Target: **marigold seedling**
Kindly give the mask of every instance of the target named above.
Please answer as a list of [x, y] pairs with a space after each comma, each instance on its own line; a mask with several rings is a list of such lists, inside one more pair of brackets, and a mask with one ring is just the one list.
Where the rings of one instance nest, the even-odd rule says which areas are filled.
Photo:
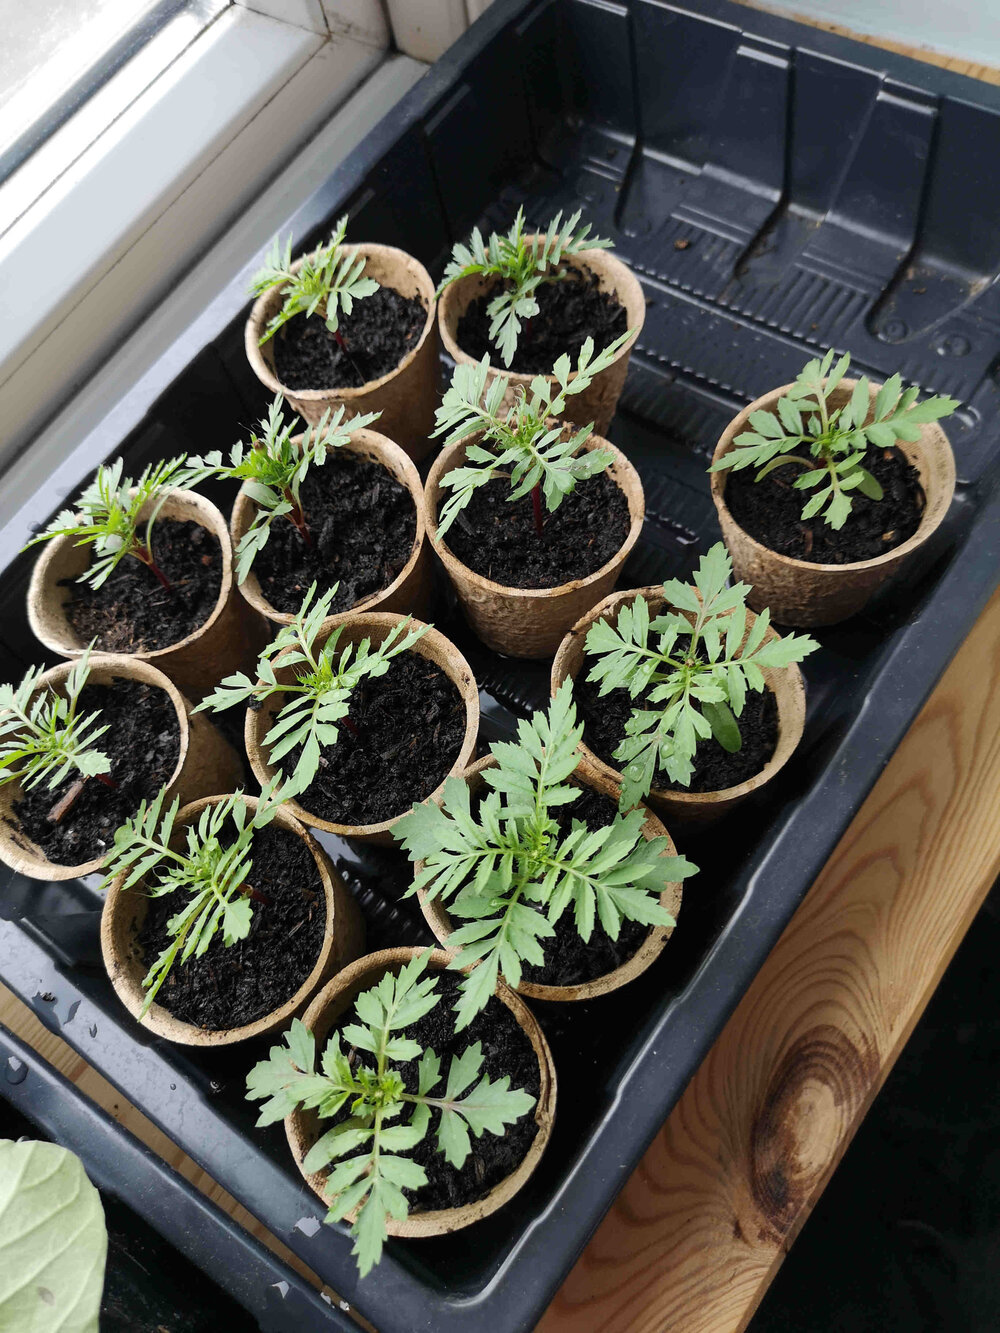
[[[94, 546], [92, 564], [76, 579], [99, 589], [123, 559], [131, 557], [146, 565], [165, 589], [170, 590], [170, 582], [154, 560], [151, 543], [153, 528], [160, 511], [171, 490], [189, 485], [190, 478], [185, 456], [148, 465], [137, 481], [123, 476], [123, 459], [99, 467], [93, 481], [82, 493], [76, 507], [61, 511], [46, 529], [26, 543], [25, 549], [58, 536], [74, 536], [76, 546]], [[147, 504], [150, 510], [143, 524], [140, 515]]]
[[278, 285], [282, 288], [282, 306], [269, 321], [259, 341], [261, 345], [271, 339], [280, 328], [297, 315], [320, 317], [349, 360], [350, 354], [340, 329], [341, 316], [351, 316], [355, 302], [365, 299], [380, 289], [377, 281], [364, 275], [365, 259], [363, 255], [343, 247], [349, 217], [345, 214], [337, 223], [329, 242], [303, 258], [298, 269], [293, 271], [290, 236], [282, 247], [280, 238], [276, 238], [262, 268], [253, 277], [249, 291], [257, 298]]
[[487, 1002], [500, 975], [514, 988], [521, 982], [522, 964], [540, 965], [544, 960], [542, 941], [555, 935], [555, 924], [570, 906], [580, 938], [590, 941], [596, 920], [613, 939], [618, 937], [623, 919], [651, 926], [676, 924], [659, 900], [666, 885], [694, 874], [697, 868], [684, 857], [663, 855], [669, 844], [665, 836], [647, 840], [641, 831], [647, 812], [637, 809], [592, 832], [575, 819], [568, 834], [561, 834], [553, 810], [578, 798], [581, 790], [567, 781], [578, 765], [582, 725], [578, 725], [570, 681], [563, 683], [548, 709], [519, 722], [517, 742], [498, 742], [489, 747], [498, 764], [482, 773], [491, 790], [473, 810], [468, 783], [449, 777], [440, 804], [430, 800], [414, 807], [397, 825], [397, 835], [413, 862], [423, 862], [409, 892], [442, 899], [453, 917], [464, 922], [449, 936], [449, 946], [460, 950], [452, 965], [458, 969], [477, 964], [461, 984], [457, 1028], [465, 1027]]
[[872, 405], [868, 377], [859, 378], [848, 401], [840, 408], [830, 407], [831, 396], [850, 367], [850, 357], [846, 354], [833, 365], [833, 349], [822, 358], [809, 361], [785, 396], [778, 400], [776, 412], [758, 410], [749, 417], [753, 429], [736, 436], [735, 447], [710, 466], [713, 472], [757, 467], [757, 483], [785, 465], [800, 469], [792, 482], [796, 489], [812, 492], [800, 513], [803, 521], [818, 515], [830, 528], [841, 529], [852, 511], [855, 490], [877, 502], [883, 498], [882, 486], [864, 465], [867, 447], [892, 448], [901, 440], [913, 442], [920, 438], [920, 426], [950, 415], [959, 404], [949, 397], [932, 397], [917, 403], [918, 387], [903, 389], [900, 375], [894, 374], [881, 386]]
[[439, 297], [446, 287], [463, 277], [474, 275], [500, 278], [500, 289], [486, 307], [491, 320], [489, 338], [500, 350], [504, 365], [510, 367], [522, 328], [522, 320], [529, 321], [540, 312], [536, 292], [541, 284], [563, 280], [570, 275], [560, 265], [564, 257], [586, 250], [614, 248], [612, 240], [590, 236], [590, 224], [579, 227], [581, 212], [577, 211], [563, 224], [561, 211], [550, 222], [542, 235], [530, 240], [525, 234], [523, 209], [519, 209], [515, 222], [506, 236], [493, 232], [485, 242], [479, 230], [474, 228], [468, 244], [456, 243], [437, 293]]
[[[410, 649], [431, 627], [406, 620], [392, 627], [383, 642], [375, 648], [367, 637], [355, 645], [340, 646], [345, 624], [336, 625], [321, 647], [319, 642], [338, 584], [317, 599], [315, 582], [306, 594], [299, 613], [264, 650], [257, 663], [258, 680], [252, 681], [244, 672], [229, 676], [193, 710], [223, 710], [242, 703], [257, 706], [274, 694], [289, 696], [265, 738], [271, 762], [276, 765], [293, 749], [303, 747], [295, 772], [296, 790], [305, 790], [318, 772], [322, 748], [336, 745], [342, 722], [351, 733], [357, 734], [348, 717], [353, 692], [363, 680], [384, 677], [393, 658]], [[278, 679], [276, 671], [292, 670], [292, 680], [282, 683]]]
[[603, 473], [615, 459], [607, 449], [582, 449], [593, 432], [593, 424], [574, 430], [551, 420], [565, 411], [567, 399], [586, 390], [596, 375], [608, 366], [630, 334], [626, 333], [595, 357], [593, 339], [585, 340], [575, 370], [565, 353], [555, 363], [552, 380], [539, 376], [533, 379], [527, 393], [518, 385], [509, 411], [503, 405], [510, 380], [499, 373], [489, 383], [489, 360], [458, 365], [436, 413], [437, 427], [433, 435], [446, 435], [446, 445], [453, 445], [482, 430], [482, 441], [468, 445], [464, 465], [449, 471], [439, 484], [450, 492], [438, 515], [437, 540], [441, 539], [462, 510], [469, 504], [476, 490], [498, 475], [509, 475], [511, 502], [531, 492], [536, 531], [541, 535], [544, 527], [543, 504], [552, 513], [581, 481]]
[[[323, 1189], [330, 1206], [326, 1222], [337, 1222], [357, 1210], [351, 1229], [359, 1271], [363, 1277], [381, 1258], [389, 1219], [403, 1220], [410, 1210], [404, 1189], [415, 1190], [429, 1183], [425, 1168], [405, 1154], [434, 1132], [436, 1150], [455, 1168], [463, 1166], [471, 1150], [470, 1135], [504, 1135], [506, 1128], [531, 1111], [536, 1099], [523, 1090], [511, 1088], [509, 1074], [493, 1081], [482, 1070], [484, 1055], [479, 1041], [452, 1056], [445, 1079], [438, 1054], [402, 1033], [438, 1005], [437, 977], [425, 973], [428, 954], [422, 954], [357, 997], [353, 1008], [357, 1019], [329, 1038], [318, 1067], [314, 1034], [297, 1019], [285, 1037], [247, 1076], [248, 1099], [264, 1101], [257, 1126], [273, 1124], [298, 1109], [315, 1110], [321, 1119], [330, 1119], [349, 1106], [349, 1114], [320, 1136], [304, 1158], [303, 1169], [312, 1174], [330, 1169]], [[398, 1067], [417, 1060], [416, 1074], [404, 1079]]]
[[218, 804], [206, 806], [195, 824], [185, 827], [182, 845], [171, 847], [180, 801], [177, 797], [164, 814], [166, 788], [117, 829], [101, 887], [106, 890], [115, 878], [124, 875], [123, 892], [140, 887], [153, 899], [177, 893], [180, 906], [165, 926], [171, 941], [149, 968], [142, 984], [146, 994], [139, 1018], [146, 1015], [173, 966], [203, 955], [219, 930], [227, 948], [248, 936], [253, 917], [252, 901], [269, 907], [268, 898], [252, 886], [253, 835], [272, 821], [279, 805], [291, 792], [288, 787], [277, 793], [278, 778], [265, 786], [252, 813], [239, 790]]
[[[110, 787], [117, 785], [108, 776], [111, 766], [108, 757], [96, 747], [99, 740], [110, 728], [102, 723], [100, 710], [85, 714], [79, 711], [79, 697], [89, 677], [91, 644], [67, 673], [64, 694], [52, 688], [38, 690], [38, 682], [44, 671], [43, 667], [31, 668], [17, 686], [5, 683], [0, 686], [0, 786], [19, 779], [23, 790], [29, 790], [45, 780], [50, 791], [75, 772], [78, 776], [77, 796], [87, 778], [97, 778]], [[54, 811], [52, 818], [57, 822], [62, 815]]]
[[670, 609], [652, 619], [644, 596], [621, 608], [616, 623], [602, 619], [593, 623], [586, 638], [586, 653], [593, 659], [588, 679], [601, 682], [600, 695], [625, 687], [634, 700], [649, 691], [644, 701], [637, 703], [626, 725], [626, 736], [614, 754], [623, 764], [621, 807], [626, 810], [649, 795], [658, 762], [671, 780], [690, 785], [697, 743], [712, 736], [730, 753], [740, 750], [742, 742], [737, 719], [743, 711], [748, 688], [759, 692], [765, 688], [764, 668], [784, 668], [801, 661], [819, 645], [810, 636], [789, 634], [766, 641], [770, 617], [765, 608], [747, 633], [746, 597], [752, 587], [742, 582], [726, 587], [733, 568], [723, 543], [717, 543], [700, 561], [691, 586], [672, 579], [663, 585], [663, 595]]
[[282, 516], [292, 523], [308, 546], [314, 543], [301, 500], [301, 487], [312, 467], [323, 466], [330, 452], [349, 442], [351, 432], [368, 427], [382, 415], [379, 411], [346, 419], [344, 406], [324, 413], [317, 425], [306, 427], [297, 443], [292, 438], [301, 423], [295, 415], [285, 424], [283, 396], [279, 393], [270, 405], [268, 417], [259, 422], [260, 432], [253, 432], [248, 443], [234, 443], [226, 462], [220, 450], [187, 461], [192, 483], [212, 478], [240, 481], [257, 507], [255, 517], [236, 548], [236, 571], [238, 583], [244, 583], [258, 553], [266, 546], [274, 521]]

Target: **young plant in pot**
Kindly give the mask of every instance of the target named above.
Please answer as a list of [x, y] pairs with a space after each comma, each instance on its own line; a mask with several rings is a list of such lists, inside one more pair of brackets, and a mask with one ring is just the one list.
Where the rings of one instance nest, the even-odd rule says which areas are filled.
[[362, 613], [334, 626], [328, 619], [335, 588], [317, 599], [315, 585], [309, 589], [298, 616], [276, 636], [260, 657], [255, 680], [243, 674], [228, 677], [199, 707], [221, 709], [246, 703], [246, 748], [254, 774], [262, 784], [283, 769], [295, 774], [296, 794], [290, 805], [304, 823], [341, 835], [391, 843], [394, 823], [416, 801], [436, 791], [449, 773], [462, 770], [474, 753], [479, 714], [477, 688], [469, 665], [449, 641], [434, 628], [389, 612]]
[[702, 557], [691, 585], [672, 580], [661, 586], [613, 594], [575, 625], [555, 657], [552, 672], [553, 695], [571, 684], [584, 721], [582, 752], [586, 768], [620, 784], [623, 810], [645, 800], [672, 819], [703, 820], [715, 817], [769, 781], [789, 759], [801, 737], [805, 719], [804, 685], [797, 664], [818, 646], [808, 635], [776, 635], [766, 609], [757, 617], [745, 608], [751, 588], [740, 582], [727, 587], [733, 566], [721, 542]]
[[663, 949], [672, 932], [681, 901], [681, 882], [698, 868], [677, 852], [664, 826], [642, 807], [623, 816], [617, 808], [618, 787], [578, 770], [581, 733], [568, 681], [557, 693], [548, 710], [518, 723], [518, 741], [492, 744], [492, 762], [477, 764], [469, 782], [450, 779], [440, 800], [421, 803], [399, 824], [398, 835], [417, 869], [412, 887], [437, 938], [454, 952], [454, 968], [472, 968], [460, 984], [456, 1012], [459, 1029], [471, 1022], [493, 992], [498, 976], [521, 994], [544, 1000], [587, 1000], [619, 988], [648, 968]]
[[487, 362], [458, 365], [437, 414], [437, 434], [446, 436], [445, 446], [429, 472], [425, 490], [428, 529], [468, 620], [481, 640], [499, 652], [526, 659], [551, 656], [570, 624], [611, 590], [643, 524], [644, 500], [640, 478], [625, 455], [586, 426], [578, 429], [555, 420], [615, 355], [617, 342], [596, 355], [588, 338], [574, 368], [568, 356], [558, 358], [551, 378], [535, 377], [527, 388], [517, 387], [509, 409], [505, 408], [508, 380], [499, 374], [490, 380]]
[[767, 604], [777, 622], [800, 627], [834, 624], [860, 611], [872, 595], [938, 527], [950, 506], [955, 484], [955, 464], [950, 444], [937, 422], [959, 406], [952, 398], [936, 397], [918, 401], [918, 387], [904, 389], [897, 373], [880, 386], [845, 378], [851, 361], [846, 354], [835, 363], [832, 349], [821, 359], [810, 360], [795, 381], [752, 402], [729, 426], [717, 444], [712, 465], [712, 493], [725, 540], [739, 576], [754, 585], [750, 603], [756, 610]]
[[431, 594], [430, 556], [426, 548], [422, 483], [412, 461], [395, 443], [368, 427], [378, 420], [378, 413], [356, 416], [346, 423], [344, 408], [324, 413], [318, 424], [295, 436], [296, 417], [286, 423], [282, 397], [278, 395], [248, 443], [236, 442], [225, 461], [220, 450], [189, 460], [189, 468], [198, 481], [211, 477], [242, 483], [230, 517], [238, 587], [251, 606], [274, 624], [289, 624], [300, 607], [305, 590], [314, 582], [324, 592], [336, 582], [339, 591], [329, 610], [340, 618], [360, 610], [414, 611], [426, 610]]
[[346, 243], [347, 216], [340, 218], [328, 243], [292, 263], [290, 237], [283, 247], [277, 239], [250, 287], [255, 300], [246, 328], [245, 349], [254, 373], [272, 393], [281, 393], [307, 422], [316, 425], [326, 411], [342, 406], [351, 416], [379, 411], [382, 431], [414, 459], [427, 453], [437, 393], [439, 348], [434, 287], [424, 267], [413, 257], [391, 245]]
[[612, 241], [590, 236], [590, 225], [580, 226], [580, 211], [564, 222], [560, 212], [542, 233], [526, 233], [521, 209], [507, 235], [491, 234], [485, 242], [477, 228], [467, 244], [456, 245], [438, 291], [440, 332], [445, 349], [458, 366], [487, 360], [491, 380], [503, 362], [509, 403], [517, 390], [526, 391], [534, 375], [548, 376], [559, 356], [577, 357], [588, 338], [601, 352], [614, 345], [614, 354], [604, 361], [575, 406], [574, 421], [593, 421], [599, 434], [607, 432], [625, 380], [630, 354], [644, 323], [645, 300], [639, 283], [627, 267], [608, 253]]
[[185, 457], [149, 465], [136, 481], [123, 475], [123, 459], [101, 467], [74, 507], [61, 512], [26, 545], [46, 544], [33, 570], [28, 593], [28, 615], [33, 632], [49, 650], [65, 658], [78, 657], [92, 640], [102, 652], [126, 653], [159, 668], [187, 692], [198, 695], [224, 672], [251, 662], [262, 637], [262, 623], [235, 589], [228, 527], [217, 507], [188, 488], [190, 473]]
[[324, 851], [283, 802], [290, 789], [281, 790], [271, 781], [258, 799], [236, 793], [206, 798], [180, 809], [177, 799], [166, 810], [164, 792], [119, 828], [107, 866], [101, 940], [105, 965], [117, 993], [134, 1017], [155, 1033], [179, 1044], [218, 1046], [268, 1033], [298, 1014], [326, 979], [361, 953], [364, 930], [358, 907]]
[[117, 826], [163, 788], [185, 800], [232, 785], [243, 771], [240, 757], [208, 721], [190, 716], [190, 706], [164, 674], [143, 661], [115, 655], [92, 655], [88, 647], [77, 661], [49, 669], [31, 668], [18, 685], [0, 684], [0, 859], [22, 874], [45, 880], [63, 880], [98, 871], [113, 842]]
[[494, 1212], [516, 1194], [535, 1169], [550, 1136], [555, 1106], [556, 1078], [550, 1051], [538, 1024], [523, 1003], [503, 985], [498, 985], [471, 1026], [459, 1034], [450, 1008], [458, 983], [444, 953], [400, 948], [369, 955], [337, 975], [264, 1061], [247, 1076], [248, 1098], [263, 1101], [258, 1126], [282, 1120], [300, 1172], [328, 1208], [327, 1222], [349, 1221], [362, 1277], [379, 1261], [387, 1235], [414, 1238], [455, 1232]]

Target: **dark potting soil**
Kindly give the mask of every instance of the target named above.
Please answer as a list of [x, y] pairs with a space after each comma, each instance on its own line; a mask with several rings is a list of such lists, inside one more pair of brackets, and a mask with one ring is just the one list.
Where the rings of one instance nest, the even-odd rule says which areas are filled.
[[815, 564], [845, 564], [872, 559], [886, 553], [912, 536], [920, 523], [926, 500], [916, 470], [896, 448], [887, 450], [869, 445], [863, 466], [880, 482], [885, 495], [877, 502], [854, 490], [851, 512], [843, 527], [836, 531], [818, 517], [803, 521], [800, 514], [810, 492], [796, 489], [790, 484], [798, 470], [794, 465], [768, 475], [761, 483], [755, 482], [756, 469], [748, 468], [727, 474], [724, 496], [733, 518], [751, 537], [778, 553]]
[[[730, 754], [714, 737], [698, 740], [691, 783], [687, 786], [672, 781], [657, 767], [653, 786], [666, 790], [700, 792], [713, 792], [739, 784], [760, 772], [774, 754], [778, 738], [778, 716], [777, 701], [773, 691], [766, 687], [762, 692], [748, 691], [743, 711], [738, 720], [742, 743], [740, 750]], [[623, 762], [615, 758], [614, 752], [625, 737], [625, 725], [634, 708], [646, 699], [645, 693], [634, 702], [626, 689], [618, 688], [601, 697], [598, 684], [585, 679], [585, 672], [581, 671], [574, 681], [574, 696], [584, 723], [584, 740], [588, 747], [611, 767], [620, 770]]]
[[[443, 670], [413, 651], [393, 658], [384, 677], [365, 680], [353, 691], [348, 718], [355, 733], [341, 722], [337, 744], [322, 750], [319, 774], [297, 800], [304, 809], [331, 822], [347, 825], [368, 825], [396, 817], [430, 795], [443, 780], [459, 755], [466, 729], [466, 710], [461, 694]], [[293, 772], [302, 752], [300, 746], [289, 753], [287, 771]]]
[[212, 613], [218, 601], [222, 579], [222, 554], [220, 544], [213, 534], [196, 522], [162, 519], [153, 524], [152, 556], [172, 587], [165, 589], [145, 564], [130, 556], [123, 558], [111, 576], [98, 588], [71, 579], [63, 582], [69, 590], [65, 613], [74, 631], [84, 644], [94, 638], [99, 651], [131, 653], [156, 651], [176, 644], [202, 626]]
[[595, 573], [617, 553], [628, 536], [631, 520], [626, 495], [607, 472], [580, 483], [552, 513], [543, 507], [543, 532], [537, 535], [531, 494], [511, 502], [509, 479], [496, 477], [474, 492], [470, 502], [447, 531], [445, 540], [455, 555], [473, 571], [503, 586], [527, 589], [554, 587]]
[[[176, 1018], [210, 1030], [228, 1029], [254, 1022], [287, 1002], [309, 977], [321, 949], [326, 922], [326, 907], [322, 881], [310, 850], [294, 832], [271, 825], [254, 834], [249, 884], [268, 902], [253, 901], [252, 923], [247, 937], [227, 947], [218, 931], [204, 954], [172, 967], [156, 998]], [[150, 967], [171, 941], [165, 925], [183, 905], [173, 893], [151, 899], [138, 939], [145, 965]]]
[[339, 580], [339, 588], [331, 606], [331, 614], [348, 610], [363, 599], [384, 590], [396, 579], [410, 557], [416, 533], [416, 511], [410, 491], [381, 464], [345, 453], [333, 452], [320, 469], [311, 469], [301, 488], [301, 502], [313, 544], [308, 546], [293, 523], [280, 518], [272, 526], [270, 538], [253, 563], [264, 597], [281, 613], [297, 613], [304, 595], [315, 580], [320, 594]]
[[135, 813], [142, 801], [152, 799], [171, 778], [179, 757], [180, 735], [175, 710], [167, 692], [142, 682], [116, 678], [111, 685], [89, 684], [81, 691], [78, 708], [81, 715], [99, 710], [109, 729], [94, 746], [111, 760], [110, 778], [118, 785], [112, 789], [97, 779], [88, 779], [65, 815], [56, 823], [48, 815], [75, 783], [75, 777], [67, 778], [51, 791], [44, 782], [30, 789], [12, 806], [24, 832], [42, 849], [49, 860], [60, 865], [79, 865], [103, 854], [113, 842], [116, 828]]
[[566, 352], [575, 364], [585, 339], [593, 337], [596, 353], [601, 351], [627, 330], [627, 311], [615, 294], [599, 290], [597, 275], [589, 272], [586, 277], [574, 276], [540, 285], [535, 292], [540, 312], [528, 321], [523, 320], [517, 348], [510, 367], [503, 365], [498, 350], [489, 338], [490, 318], [486, 310], [497, 291], [489, 291], [471, 303], [457, 324], [457, 341], [462, 350], [477, 360], [486, 355], [492, 363], [507, 371], [525, 374], [551, 374], [555, 361]]
[[[576, 928], [572, 907], [565, 910], [555, 925], [555, 935], [541, 941], [545, 960], [543, 964], [523, 966], [523, 980], [539, 984], [565, 986], [579, 984], [593, 980], [617, 969], [635, 954], [649, 934], [648, 926], [629, 920], [622, 921], [617, 940], [613, 939], [596, 920], [589, 942], [583, 941]], [[574, 821], [582, 821], [591, 832], [611, 824], [618, 812], [616, 803], [598, 792], [585, 788], [576, 800], [553, 811], [563, 837], [569, 833]]]
[[[540, 1090], [538, 1059], [526, 1034], [506, 1006], [494, 997], [461, 1033], [455, 1033], [453, 1008], [458, 996], [459, 976], [448, 972], [439, 972], [437, 990], [441, 1000], [427, 1015], [402, 1030], [401, 1034], [418, 1041], [423, 1049], [431, 1049], [441, 1058], [442, 1089], [454, 1054], [458, 1055], [476, 1042], [481, 1042], [483, 1057], [480, 1075], [487, 1074], [494, 1081], [508, 1074], [511, 1088], [522, 1089], [537, 1100]], [[417, 1190], [403, 1189], [415, 1212], [462, 1206], [479, 1200], [517, 1168], [529, 1150], [538, 1130], [532, 1108], [506, 1129], [502, 1137], [487, 1132], [471, 1139], [472, 1150], [461, 1168], [452, 1167], [436, 1148], [437, 1116], [425, 1138], [412, 1149], [398, 1153], [424, 1166], [429, 1182]], [[418, 1060], [389, 1063], [398, 1070], [408, 1090], [416, 1090]], [[346, 1107], [337, 1116], [317, 1122], [322, 1133], [350, 1114]], [[344, 1014], [332, 1031], [356, 1020], [353, 1007]], [[357, 1050], [357, 1059], [374, 1068], [374, 1056]]]
[[291, 390], [358, 388], [393, 371], [418, 342], [427, 319], [427, 308], [419, 297], [407, 297], [392, 288], [382, 286], [372, 295], [355, 303], [351, 314], [340, 318], [339, 332], [347, 349], [342, 348], [321, 317], [300, 315], [293, 318], [274, 336], [274, 371], [282, 385]]

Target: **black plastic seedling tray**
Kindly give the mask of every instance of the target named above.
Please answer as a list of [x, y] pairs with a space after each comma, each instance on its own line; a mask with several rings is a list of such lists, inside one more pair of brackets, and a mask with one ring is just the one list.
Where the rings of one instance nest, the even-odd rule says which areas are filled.
[[[101, 969], [97, 944], [99, 900], [92, 883], [38, 884], [7, 874], [0, 883], [0, 977], [383, 1333], [529, 1329], [676, 1100], [998, 581], [1000, 271], [1000, 90], [728, 3], [695, 2], [686, 10], [655, 0], [499, 0], [288, 222], [301, 249], [349, 208], [352, 235], [402, 245], [439, 273], [450, 245], [473, 225], [506, 225], [522, 202], [533, 223], [580, 205], [642, 278], [650, 309], [611, 437], [635, 459], [646, 486], [647, 522], [621, 586], [686, 574], [718, 533], [704, 470], [723, 425], [751, 398], [791, 379], [813, 350], [836, 346], [876, 379], [891, 372], [962, 401], [949, 425], [960, 479], [950, 516], [905, 577], [850, 623], [817, 632], [823, 648], [807, 660], [808, 716], [803, 746], [776, 781], [707, 836], [673, 830], [702, 873], [687, 886], [679, 927], [658, 965], [616, 996], [583, 1006], [535, 1006], [552, 1045], [560, 1079], [556, 1131], [538, 1172], [511, 1205], [469, 1231], [432, 1241], [391, 1244], [375, 1273], [358, 1282], [344, 1231], [320, 1226], [321, 1211], [296, 1174], [279, 1128], [257, 1132], [242, 1087], [258, 1051], [241, 1047], [212, 1058], [153, 1040], [123, 1013]], [[26, 625], [23, 599], [30, 562], [17, 548], [101, 460], [122, 451], [130, 461], [223, 445], [263, 410], [264, 396], [243, 357], [246, 276], [205, 294], [205, 312], [60, 465], [48, 483], [0, 535], [4, 669], [14, 675], [40, 656]], [[406, 873], [399, 857], [329, 841], [368, 917], [371, 946], [429, 939], [410, 901], [400, 901]], [[502, 660], [473, 641], [442, 594], [434, 619], [466, 651], [482, 687], [487, 738], [547, 698], [547, 667]]]
[[171, 1329], [235, 1328], [243, 1306], [263, 1333], [297, 1333], [322, 1328], [334, 1333], [351, 1333], [357, 1326], [304, 1278], [267, 1249], [53, 1069], [47, 1062], [0, 1024], [0, 1138], [36, 1138], [54, 1141], [76, 1153], [101, 1195], [110, 1238], [101, 1325], [141, 1333], [157, 1333], [168, 1319]]

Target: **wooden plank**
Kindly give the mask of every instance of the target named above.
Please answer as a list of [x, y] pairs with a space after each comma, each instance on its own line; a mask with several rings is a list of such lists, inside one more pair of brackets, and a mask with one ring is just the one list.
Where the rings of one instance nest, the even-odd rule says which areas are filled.
[[540, 1324], [538, 1333], [664, 1333], [736, 1333], [744, 1328], [914, 1027], [1000, 867], [1000, 600], [997, 593], [926, 705], [747, 994]]

